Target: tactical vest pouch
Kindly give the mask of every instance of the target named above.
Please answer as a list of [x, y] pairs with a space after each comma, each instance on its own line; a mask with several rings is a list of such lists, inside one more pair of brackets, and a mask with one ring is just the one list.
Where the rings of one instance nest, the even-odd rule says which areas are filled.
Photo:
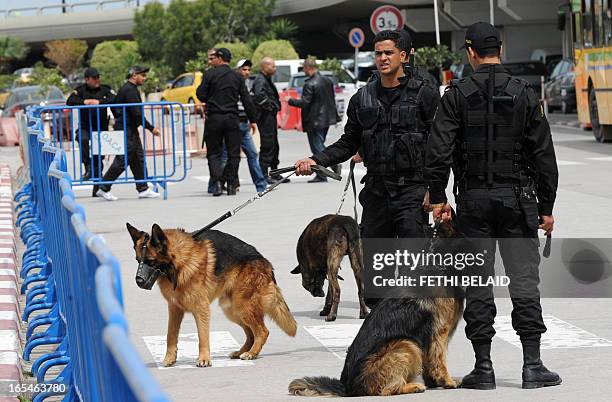
[[380, 109], [379, 107], [364, 107], [359, 109], [357, 114], [358, 120], [361, 126], [365, 129], [369, 129], [373, 127], [377, 122], [379, 117]]
[[536, 195], [536, 191], [533, 187], [529, 186], [530, 187], [521, 187], [518, 196], [518, 201], [524, 216], [525, 222], [529, 229], [537, 231], [539, 224], [539, 215]]
[[420, 133], [402, 133], [394, 136], [393, 149], [394, 153], [395, 171], [405, 171], [409, 170], [416, 171], [421, 171], [424, 164], [424, 136]]

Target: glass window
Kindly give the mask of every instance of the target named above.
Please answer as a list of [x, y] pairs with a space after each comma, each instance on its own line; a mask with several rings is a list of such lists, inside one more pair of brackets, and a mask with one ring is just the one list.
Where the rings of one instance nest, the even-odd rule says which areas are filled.
[[289, 82], [291, 77], [291, 73], [290, 66], [277, 66], [277, 69], [275, 74], [273, 77], [273, 82]]
[[584, 0], [583, 5], [583, 36], [584, 40], [583, 42], [585, 47], [592, 47], [594, 42], [593, 41], [593, 16], [592, 12], [593, 6], [593, 0]]
[[612, 45], [612, 0], [604, 0], [603, 9], [603, 14], [604, 38], [603, 43], [607, 46]]
[[594, 20], [593, 34], [594, 40], [594, 44], [596, 47], [600, 47], [604, 44], [603, 21], [603, 12], [602, 8], [603, 4], [603, 0], [592, 0], [593, 4]]
[[185, 77], [180, 77], [176, 79], [172, 86], [173, 89], [179, 88], [184, 86], [184, 81]]
[[555, 67], [552, 73], [551, 74], [551, 79], [555, 79], [556, 78], [562, 74], [563, 62], [559, 62]]
[[193, 75], [189, 75], [184, 77], [184, 82], [183, 86], [189, 86], [193, 85], [194, 81], [194, 77]]

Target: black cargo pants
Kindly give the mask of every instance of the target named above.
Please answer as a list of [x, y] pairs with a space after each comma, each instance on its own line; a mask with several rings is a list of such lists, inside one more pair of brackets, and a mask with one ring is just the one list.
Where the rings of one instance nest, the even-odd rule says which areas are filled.
[[[513, 306], [512, 315], [512, 325], [523, 344], [540, 344], [540, 335], [546, 331], [542, 315], [538, 288], [539, 280], [539, 241], [537, 237], [538, 223], [538, 210], [535, 196], [528, 200], [515, 193], [513, 188], [494, 188], [490, 189], [474, 189], [461, 192], [457, 201], [457, 212], [456, 227], [463, 236], [470, 238], [477, 238], [476, 242], [480, 247], [488, 249], [485, 264], [481, 272], [485, 275], [494, 275], [494, 262], [496, 249], [498, 245], [506, 276], [510, 278], [509, 291]], [[493, 325], [496, 314], [496, 309], [492, 287], [475, 286], [466, 288], [466, 305], [464, 313], [466, 337], [474, 344], [490, 343], [495, 333]]]

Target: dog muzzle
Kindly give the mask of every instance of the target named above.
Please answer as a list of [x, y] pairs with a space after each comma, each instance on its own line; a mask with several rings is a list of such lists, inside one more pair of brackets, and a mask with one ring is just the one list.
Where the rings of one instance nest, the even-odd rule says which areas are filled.
[[137, 271], [135, 279], [138, 286], [142, 289], [151, 290], [154, 284], [159, 277], [163, 272], [159, 269], [148, 265], [143, 262], [140, 262]]

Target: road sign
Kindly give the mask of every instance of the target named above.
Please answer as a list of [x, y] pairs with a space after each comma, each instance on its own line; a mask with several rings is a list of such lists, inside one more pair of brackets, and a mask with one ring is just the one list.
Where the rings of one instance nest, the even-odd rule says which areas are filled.
[[370, 21], [370, 26], [373, 33], [376, 34], [381, 31], [386, 30], [402, 29], [404, 25], [404, 19], [400, 10], [394, 6], [384, 5], [379, 7], [371, 14]]
[[356, 27], [352, 29], [351, 29], [348, 36], [349, 42], [354, 48], [360, 48], [363, 46], [365, 39], [365, 34], [362, 29]]

